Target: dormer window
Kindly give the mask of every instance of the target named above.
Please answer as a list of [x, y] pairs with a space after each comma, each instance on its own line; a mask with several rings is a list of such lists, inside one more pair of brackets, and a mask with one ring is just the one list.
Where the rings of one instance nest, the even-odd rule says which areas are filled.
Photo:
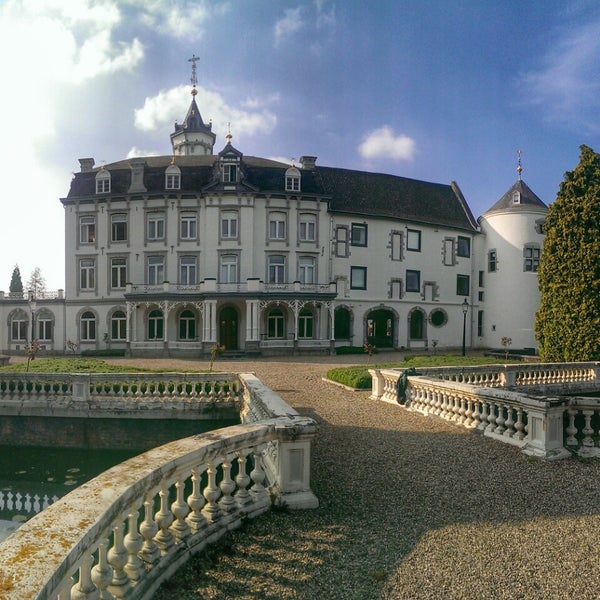
[[101, 169], [96, 176], [96, 193], [98, 194], [111, 193], [111, 176], [109, 172], [104, 169]]
[[300, 192], [300, 171], [294, 167], [290, 167], [285, 174], [285, 190], [287, 191]]
[[513, 204], [520, 204], [521, 199], [521, 195], [519, 191], [514, 191], [512, 195], [512, 198]]
[[181, 186], [181, 175], [179, 167], [175, 165], [171, 164], [166, 170], [165, 175], [165, 189], [170, 190], [179, 190]]
[[223, 183], [237, 183], [237, 164], [225, 164], [222, 166], [223, 178]]

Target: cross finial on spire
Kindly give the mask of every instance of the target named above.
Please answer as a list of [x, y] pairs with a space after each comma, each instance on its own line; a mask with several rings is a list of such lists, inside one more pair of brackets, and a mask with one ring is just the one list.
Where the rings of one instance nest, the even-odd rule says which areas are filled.
[[521, 180], [521, 174], [523, 169], [521, 163], [521, 159], [522, 151], [520, 150], [517, 151], [518, 158], [517, 171], [518, 175], [518, 179]]
[[191, 58], [187, 61], [192, 63], [192, 75], [190, 80], [194, 88], [196, 87], [197, 83], [196, 67], [196, 63], [199, 59], [199, 57], [196, 57], [194, 53]]
[[229, 121], [227, 124], [228, 128], [228, 132], [226, 136], [227, 144], [230, 144], [231, 142], [232, 137], [233, 137], [231, 133], [231, 124]]

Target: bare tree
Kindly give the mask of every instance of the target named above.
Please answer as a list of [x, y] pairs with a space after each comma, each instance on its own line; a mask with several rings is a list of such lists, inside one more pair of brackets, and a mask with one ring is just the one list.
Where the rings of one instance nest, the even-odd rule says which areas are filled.
[[31, 274], [26, 286], [27, 295], [33, 294], [32, 295], [37, 298], [43, 298], [46, 292], [46, 282], [43, 276], [39, 267], [35, 267]]

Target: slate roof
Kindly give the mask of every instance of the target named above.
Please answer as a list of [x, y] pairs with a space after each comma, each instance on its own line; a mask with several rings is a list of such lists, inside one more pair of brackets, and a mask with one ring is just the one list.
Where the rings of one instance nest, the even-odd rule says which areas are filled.
[[[504, 211], [508, 210], [515, 211], [520, 211], [529, 209], [532, 207], [537, 207], [547, 209], [547, 205], [531, 190], [523, 180], [519, 179], [513, 185], [491, 208], [483, 214], [487, 214], [498, 211]], [[520, 192], [520, 201], [516, 204], [513, 198], [514, 192]]]
[[[385, 174], [318, 166], [313, 169], [301, 169], [301, 194], [317, 196], [329, 202], [330, 212], [374, 218], [381, 217], [455, 228], [473, 231], [477, 230], [476, 222], [457, 185], [438, 184]], [[244, 181], [261, 194], [285, 194], [285, 172], [291, 165], [259, 157], [242, 156], [242, 168], [245, 177]], [[178, 193], [198, 193], [214, 182], [216, 155], [190, 156], [175, 156], [175, 163], [181, 170], [181, 188]], [[148, 194], [173, 193], [165, 190], [165, 170], [171, 163], [173, 156], [145, 156], [144, 183]], [[95, 199], [95, 178], [99, 168], [90, 171], [75, 173], [66, 201]], [[128, 194], [131, 180], [130, 160], [123, 160], [103, 166], [111, 175], [111, 196]]]

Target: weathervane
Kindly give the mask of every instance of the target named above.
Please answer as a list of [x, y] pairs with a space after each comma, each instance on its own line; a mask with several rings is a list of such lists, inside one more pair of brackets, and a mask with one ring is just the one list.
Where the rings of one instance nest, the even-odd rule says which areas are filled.
[[196, 87], [197, 83], [196, 67], [196, 63], [199, 59], [199, 57], [196, 57], [194, 53], [192, 57], [187, 61], [192, 63], [192, 75], [190, 80], [194, 88]]
[[518, 163], [517, 167], [518, 179], [521, 180], [521, 174], [523, 169], [521, 165], [521, 159], [522, 151], [520, 150], [517, 151], [518, 157]]

